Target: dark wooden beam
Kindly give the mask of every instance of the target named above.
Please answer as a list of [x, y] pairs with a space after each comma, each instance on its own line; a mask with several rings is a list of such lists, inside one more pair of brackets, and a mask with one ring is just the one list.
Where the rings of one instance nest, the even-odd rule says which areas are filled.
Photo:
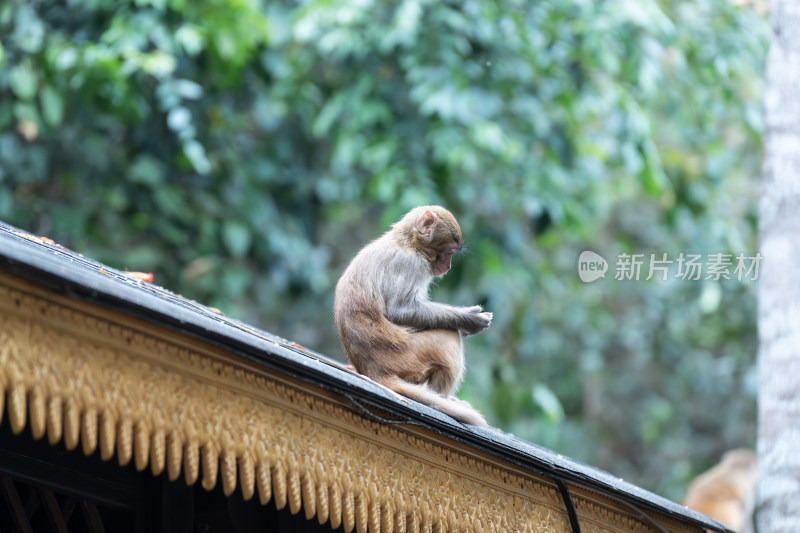
[[90, 533], [105, 533], [105, 529], [100, 516], [94, 503], [84, 500], [81, 503], [81, 508], [89, 529]]
[[40, 488], [39, 493], [46, 511], [47, 516], [53, 528], [59, 533], [69, 533], [64, 517], [55, 495], [51, 490], [44, 488]]
[[23, 533], [33, 533], [31, 526], [13, 480], [6, 476], [2, 476], [2, 490], [4, 498], [12, 515], [16, 527]]

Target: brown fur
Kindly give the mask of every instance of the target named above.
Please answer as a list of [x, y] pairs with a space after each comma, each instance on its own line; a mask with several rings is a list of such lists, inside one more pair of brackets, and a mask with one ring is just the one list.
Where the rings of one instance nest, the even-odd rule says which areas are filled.
[[690, 508], [712, 517], [736, 531], [746, 531], [749, 525], [757, 476], [756, 455], [750, 450], [742, 448], [728, 451], [716, 466], [694, 479], [688, 488], [683, 504]]
[[478, 333], [489, 326], [492, 316], [478, 306], [462, 308], [428, 301], [427, 295], [430, 281], [449, 272], [452, 255], [461, 248], [463, 239], [459, 225], [450, 212], [440, 206], [424, 206], [411, 211], [385, 234], [365, 247], [351, 262], [337, 284], [334, 307], [334, 317], [345, 352], [357, 371], [396, 392], [431, 406], [462, 422], [475, 425], [486, 425], [485, 419], [467, 403], [453, 397], [463, 377], [464, 361], [461, 337]]

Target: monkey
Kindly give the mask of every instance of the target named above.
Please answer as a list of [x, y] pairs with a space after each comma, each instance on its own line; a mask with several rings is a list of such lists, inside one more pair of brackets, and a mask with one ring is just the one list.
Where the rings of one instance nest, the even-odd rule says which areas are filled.
[[453, 396], [463, 379], [465, 370], [462, 337], [474, 335], [488, 328], [493, 317], [492, 313], [484, 312], [481, 306], [457, 307], [430, 301], [427, 294], [432, 281], [445, 275], [451, 268], [452, 257], [463, 247], [463, 237], [459, 224], [448, 210], [440, 206], [431, 205], [414, 208], [380, 237], [367, 245], [353, 258], [336, 285], [334, 300], [334, 319], [344, 351], [357, 372], [395, 392], [432, 407], [463, 423], [478, 426], [488, 425], [484, 417], [467, 402]]
[[706, 472], [698, 476], [690, 483], [683, 501], [684, 505], [718, 520], [735, 531], [741, 532], [749, 530], [754, 498], [754, 492], [757, 479], [757, 459], [755, 453], [745, 447], [726, 452], [719, 463]]

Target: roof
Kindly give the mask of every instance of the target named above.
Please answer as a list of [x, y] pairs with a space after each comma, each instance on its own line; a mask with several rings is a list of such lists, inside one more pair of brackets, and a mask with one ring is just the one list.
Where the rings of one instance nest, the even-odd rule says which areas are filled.
[[[220, 314], [203, 305], [85, 257], [56, 244], [51, 244], [11, 226], [0, 223], [0, 272], [4, 271], [71, 298], [101, 306], [181, 333], [235, 352], [260, 366], [321, 388], [340, 397], [360, 413], [377, 422], [406, 424], [420, 426], [441, 436], [513, 464], [523, 470], [550, 478], [558, 484], [569, 514], [574, 515], [567, 485], [583, 488], [601, 493], [628, 508], [656, 530], [664, 530], [649, 515], [665, 514], [683, 523], [723, 532], [730, 531], [712, 519], [638, 487], [610, 474], [515, 437], [498, 429], [466, 426], [433, 409], [412, 401], [406, 404], [378, 386], [349, 371], [338, 362], [280, 337]], [[573, 520], [573, 531], [579, 530]]]

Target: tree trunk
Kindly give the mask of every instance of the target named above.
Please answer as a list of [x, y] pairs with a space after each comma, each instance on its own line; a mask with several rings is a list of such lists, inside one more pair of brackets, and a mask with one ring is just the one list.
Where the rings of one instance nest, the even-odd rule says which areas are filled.
[[765, 106], [766, 120], [764, 170], [759, 212], [760, 232], [760, 248], [763, 258], [759, 291], [759, 373], [760, 379], [758, 448], [760, 475], [758, 502], [758, 533], [796, 532], [800, 526], [800, 267], [800, 125], [800, 4], [792, 0], [773, 0], [771, 10], [772, 35], [767, 61]]

